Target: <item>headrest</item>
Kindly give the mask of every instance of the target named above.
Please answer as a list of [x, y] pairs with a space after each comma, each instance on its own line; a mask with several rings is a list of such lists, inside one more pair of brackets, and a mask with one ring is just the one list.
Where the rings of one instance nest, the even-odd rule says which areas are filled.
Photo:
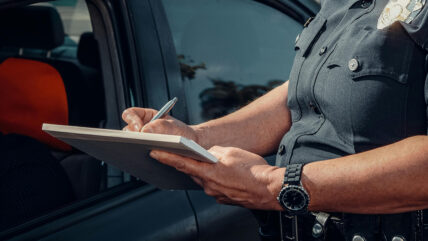
[[11, 9], [3, 10], [0, 13], [0, 45], [21, 48], [30, 48], [50, 50], [63, 44], [64, 40], [64, 31], [61, 19], [57, 11], [53, 7], [45, 6], [28, 6]]
[[40, 141], [54, 148], [66, 151], [71, 150], [70, 146], [52, 137], [41, 130], [43, 123], [63, 124], [68, 125], [68, 105], [66, 91], [61, 77], [57, 70], [45, 63], [33, 60], [13, 58], [9, 58], [0, 64], [0, 132], [5, 134], [12, 133], [28, 136]]
[[78, 47], [77, 54], [78, 59], [81, 64], [87, 66], [92, 67], [98, 69], [100, 65], [100, 58], [99, 54], [98, 43], [94, 36], [92, 32], [86, 32], [81, 35]]

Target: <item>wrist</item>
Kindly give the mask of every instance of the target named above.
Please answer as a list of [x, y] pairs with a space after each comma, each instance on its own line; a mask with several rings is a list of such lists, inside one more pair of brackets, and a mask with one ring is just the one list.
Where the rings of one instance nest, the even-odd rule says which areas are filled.
[[193, 130], [195, 138], [194, 141], [206, 149], [208, 149], [211, 147], [207, 142], [208, 138], [206, 138], [206, 133], [205, 135], [206, 129], [202, 124], [198, 124], [200, 125], [190, 125], [189, 127]]
[[276, 167], [276, 169], [272, 171], [271, 175], [269, 175], [270, 179], [268, 187], [269, 190], [273, 199], [272, 206], [272, 210], [280, 211], [284, 211], [283, 207], [278, 203], [277, 197], [279, 194], [283, 186], [283, 180], [286, 169], [287, 168], [282, 168]]
[[284, 175], [283, 183], [282, 188], [277, 198], [278, 202], [288, 215], [299, 215], [307, 213], [308, 209], [308, 205], [310, 201], [310, 198], [308, 193], [305, 189], [302, 184], [302, 173], [304, 164], [290, 164], [286, 166], [286, 171]]

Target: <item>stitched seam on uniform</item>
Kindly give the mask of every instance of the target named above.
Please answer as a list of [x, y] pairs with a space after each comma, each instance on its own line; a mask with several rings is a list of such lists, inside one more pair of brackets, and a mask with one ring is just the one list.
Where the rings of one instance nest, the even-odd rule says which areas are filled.
[[[320, 131], [319, 130], [324, 122], [325, 122], [325, 118], [324, 117], [322, 121], [319, 126], [319, 127], [314, 130], [308, 129], [310, 130], [304, 130], [296, 133], [290, 137], [291, 143], [290, 147], [290, 151], [287, 151], [287, 154], [285, 160], [285, 164], [287, 165], [291, 164], [291, 160], [294, 153], [294, 147], [300, 137], [307, 135], [312, 135], [318, 131]], [[317, 124], [320, 119], [317, 119], [318, 121], [314, 123]]]
[[[353, 153], [356, 153], [355, 144], [356, 143], [355, 138], [355, 127], [354, 122], [355, 124], [354, 115], [353, 117], [352, 113], [347, 113], [349, 114], [351, 130], [351, 139], [352, 141], [351, 146], [353, 150]], [[352, 102], [353, 104], [352, 97], [354, 94], [354, 87], [355, 83], [351, 78], [350, 83], [350, 92], [348, 96], [347, 103], [349, 107], [352, 107]]]
[[364, 11], [361, 15], [357, 17], [353, 20], [352, 20], [348, 26], [352, 25], [354, 22], [363, 16], [369, 13], [375, 8], [376, 2], [377, 1], [373, 0], [373, 2], [371, 6], [372, 7], [367, 8], [366, 11]]
[[[299, 71], [298, 71], [294, 94], [295, 98], [298, 108], [298, 117], [296, 117], [293, 121], [293, 117], [291, 121], [296, 122], [300, 120], [302, 116], [302, 106], [300, 102], [297, 94], [298, 86], [301, 74], [301, 71], [303, 66], [307, 59], [307, 52], [309, 48], [312, 48], [313, 44], [318, 40], [321, 33], [322, 28], [324, 27], [327, 21], [325, 17], [321, 14], [317, 17], [322, 19], [318, 21], [321, 21], [322, 23], [320, 27], [316, 28], [315, 34], [311, 40], [309, 40], [310, 44], [305, 47], [307, 48], [303, 49], [299, 49], [302, 51], [302, 56], [298, 58], [304, 58], [300, 60], [302, 61], [301, 62], [299, 66]], [[308, 40], [305, 41], [308, 42]]]
[[306, 59], [305, 57], [301, 56], [300, 58], [299, 56], [301, 62], [299, 66], [299, 71], [298, 69], [297, 77], [295, 81], [296, 82], [294, 86], [294, 96], [296, 103], [298, 107], [298, 116], [291, 122], [296, 122], [300, 120], [302, 116], [302, 108], [297, 96], [298, 85], [300, 81], [299, 81], [301, 73], [302, 68], [304, 63]]
[[[408, 118], [407, 119], [408, 113], [408, 103], [409, 93], [411, 88], [409, 87], [413, 86], [414, 82], [405, 85], [407, 89], [406, 88], [405, 98], [405, 102], [403, 106], [403, 110], [402, 125], [401, 131], [402, 131], [403, 138], [407, 137], [407, 132], [408, 132], [407, 128], [408, 122], [407, 124]], [[405, 78], [407, 84], [408, 82], [408, 72], [410, 68], [410, 60], [412, 59], [414, 51], [415, 51], [415, 47], [414, 45], [407, 47], [409, 48], [413, 48], [411, 52], [407, 50], [404, 52], [408, 52], [404, 63], [407, 63], [404, 70], [403, 69], [403, 73], [406, 73], [403, 78]]]
[[[318, 76], [321, 70], [329, 61], [330, 57], [333, 53], [337, 45], [337, 43], [336, 43], [331, 50], [331, 52], [326, 56], [325, 60], [320, 63], [318, 68], [316, 72], [316, 76], [312, 84], [312, 92], [311, 90], [312, 97], [319, 110], [323, 116], [323, 121], [319, 129], [318, 130], [324, 125], [325, 121], [327, 118], [324, 114], [321, 107], [318, 103], [315, 93], [315, 85], [318, 79]], [[337, 136], [345, 143], [348, 145], [349, 145], [353, 144], [351, 142], [346, 140], [347, 139], [338, 134]], [[309, 135], [314, 135], [316, 132], [311, 134]], [[324, 80], [327, 81], [328, 79]]]
[[[406, 74], [401, 78], [400, 79], [400, 74], [402, 74], [402, 72], [400, 73], [393, 71], [386, 71], [383, 69], [378, 69], [372, 68], [374, 69], [367, 69], [363, 71], [356, 73], [351, 74], [352, 79], [356, 80], [357, 82], [359, 78], [366, 76], [380, 76], [378, 75], [384, 76], [402, 84], [404, 84], [408, 81], [407, 80], [408, 75]], [[402, 61], [405, 63], [407, 62]]]
[[[325, 122], [325, 118], [323, 118], [323, 120], [318, 125], [318, 127], [311, 131], [309, 131], [302, 133], [296, 137], [294, 142], [293, 144], [293, 148], [296, 142], [297, 143], [300, 138], [304, 136], [306, 136], [313, 135], [319, 131], [321, 127], [324, 123]], [[291, 159], [292, 154], [293, 156], [294, 150], [292, 150], [290, 156], [290, 157], [289, 164]]]
[[[407, 83], [408, 76], [408, 72], [410, 68], [411, 59], [412, 59], [414, 51], [415, 51], [415, 46], [413, 45], [409, 45], [406, 50], [405, 53], [407, 52], [408, 53], [403, 63], [408, 63], [405, 65], [405, 69], [403, 71], [406, 82]], [[412, 48], [411, 51], [410, 50], [409, 52], [410, 48]]]
[[407, 119], [408, 113], [408, 101], [410, 89], [411, 89], [410, 86], [412, 86], [413, 83], [406, 85], [406, 90], [403, 107], [403, 114], [404, 112], [402, 119], [402, 138], [403, 138], [407, 137], [407, 133], [408, 117]]
[[[407, 137], [408, 133], [408, 127], [407, 129], [408, 123], [408, 109], [409, 111], [408, 104], [409, 104], [408, 100], [410, 92], [412, 85], [413, 87], [415, 83], [414, 81], [409, 83], [406, 86], [407, 89], [406, 90], [405, 100], [403, 113], [404, 113], [403, 119], [402, 122], [403, 120], [402, 126], [403, 124], [402, 130], [403, 134], [403, 138]], [[408, 73], [407, 71], [410, 69], [410, 61], [413, 57], [414, 53], [416, 50], [414, 46], [412, 46], [413, 48], [411, 52], [408, 55], [405, 63], [409, 63], [405, 71]], [[406, 74], [406, 79], [408, 78], [408, 74]]]

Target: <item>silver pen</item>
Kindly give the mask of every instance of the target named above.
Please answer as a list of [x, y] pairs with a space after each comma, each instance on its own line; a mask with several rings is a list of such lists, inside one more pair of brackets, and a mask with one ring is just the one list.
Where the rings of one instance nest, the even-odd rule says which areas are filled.
[[158, 112], [150, 121], [151, 122], [157, 119], [162, 118], [167, 114], [169, 113], [169, 112], [173, 107], [179, 98], [175, 97], [174, 98], [166, 103]]

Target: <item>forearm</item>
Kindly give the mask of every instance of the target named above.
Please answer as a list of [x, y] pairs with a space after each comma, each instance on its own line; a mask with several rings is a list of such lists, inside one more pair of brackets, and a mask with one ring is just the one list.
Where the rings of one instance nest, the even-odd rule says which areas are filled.
[[288, 82], [276, 88], [245, 107], [235, 112], [224, 117], [193, 126], [197, 133], [199, 143], [207, 149], [214, 145], [237, 147], [262, 155], [272, 152], [277, 146], [285, 132], [291, 127], [291, 119], [289, 110], [287, 106]]
[[428, 208], [428, 136], [415, 136], [393, 144], [362, 153], [348, 156], [341, 158], [312, 163], [305, 166], [302, 175], [302, 183], [308, 191], [311, 198], [309, 210], [339, 212], [362, 213], [395, 213]]

